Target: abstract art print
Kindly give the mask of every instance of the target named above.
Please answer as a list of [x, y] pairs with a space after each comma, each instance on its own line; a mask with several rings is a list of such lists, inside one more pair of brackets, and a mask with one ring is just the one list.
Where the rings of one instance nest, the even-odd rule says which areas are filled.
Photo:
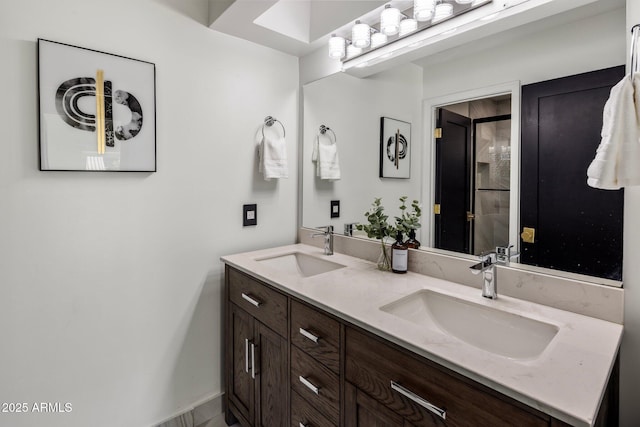
[[385, 117], [381, 117], [380, 124], [380, 164], [379, 177], [384, 178], [410, 178], [410, 166], [411, 162], [410, 157], [411, 124], [407, 122]]
[[38, 67], [40, 171], [113, 171], [156, 172], [156, 164], [155, 65], [152, 63], [42, 39], [38, 39]]

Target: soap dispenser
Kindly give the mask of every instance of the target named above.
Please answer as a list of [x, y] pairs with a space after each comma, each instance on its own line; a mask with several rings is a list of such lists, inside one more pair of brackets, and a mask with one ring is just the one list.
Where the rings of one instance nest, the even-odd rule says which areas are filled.
[[408, 237], [409, 237], [405, 244], [408, 248], [409, 249], [417, 249], [419, 248], [421, 244], [420, 242], [416, 240], [416, 231], [412, 228], [409, 232]]
[[392, 246], [392, 271], [395, 273], [406, 273], [408, 268], [408, 248], [406, 244], [402, 241], [403, 235], [401, 231], [397, 231], [395, 243]]

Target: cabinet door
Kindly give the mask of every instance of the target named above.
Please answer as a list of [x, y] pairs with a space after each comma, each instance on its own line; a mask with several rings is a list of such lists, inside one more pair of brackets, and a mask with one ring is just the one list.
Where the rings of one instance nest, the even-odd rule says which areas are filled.
[[243, 417], [250, 422], [254, 416], [254, 379], [252, 378], [251, 371], [252, 362], [251, 357], [251, 346], [253, 344], [253, 318], [247, 313], [233, 304], [229, 304], [230, 308], [229, 321], [231, 341], [230, 346], [231, 351], [230, 364], [231, 366], [227, 363], [230, 399], [240, 412]]
[[345, 427], [406, 427], [410, 425], [405, 422], [401, 416], [391, 411], [368, 396], [363, 392], [350, 383], [345, 382], [345, 415]]
[[255, 322], [256, 352], [259, 358], [256, 362], [256, 382], [255, 407], [256, 411], [255, 426], [264, 427], [285, 427], [288, 423], [288, 382], [287, 369], [288, 365], [287, 348], [287, 341], [267, 327], [257, 321]]

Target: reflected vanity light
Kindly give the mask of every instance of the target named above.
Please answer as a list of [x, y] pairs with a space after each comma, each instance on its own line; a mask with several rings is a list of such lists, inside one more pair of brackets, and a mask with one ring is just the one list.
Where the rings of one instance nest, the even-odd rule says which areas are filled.
[[397, 9], [390, 6], [392, 5], [387, 4], [381, 14], [380, 27], [381, 32], [388, 36], [398, 34], [400, 28], [401, 12]]
[[432, 22], [436, 22], [441, 21], [450, 17], [453, 15], [453, 5], [449, 3], [440, 2], [440, 3], [436, 5]]
[[435, 7], [435, 0], [414, 0], [414, 17], [417, 21], [421, 21], [421, 22], [430, 20], [432, 18]]
[[371, 35], [371, 48], [375, 48], [387, 43], [388, 40], [387, 35], [381, 32], [378, 32]]
[[358, 19], [352, 29], [352, 42], [355, 47], [360, 48], [365, 48], [370, 46], [371, 36], [371, 27], [367, 24], [361, 22]]
[[346, 42], [344, 38], [333, 34], [329, 41], [329, 57], [333, 59], [342, 59], [345, 55], [345, 48]]
[[410, 33], [417, 30], [418, 26], [417, 21], [414, 19], [410, 18], [406, 18], [401, 21], [399, 27], [399, 36], [401, 37]]

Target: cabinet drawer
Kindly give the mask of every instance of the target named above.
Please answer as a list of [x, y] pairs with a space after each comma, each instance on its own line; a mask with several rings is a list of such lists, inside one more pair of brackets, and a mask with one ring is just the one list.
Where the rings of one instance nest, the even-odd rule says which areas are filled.
[[228, 268], [227, 271], [229, 287], [229, 296], [230, 300], [279, 334], [285, 338], [287, 335], [287, 297], [277, 291], [270, 288], [256, 280], [232, 268]]
[[339, 322], [320, 312], [308, 306], [292, 300], [291, 307], [291, 328], [290, 335], [292, 343], [325, 365], [335, 373], [339, 373], [340, 365], [340, 326]]
[[428, 362], [419, 360], [408, 352], [401, 351], [361, 332], [347, 327], [346, 336], [346, 379], [379, 402], [401, 416], [415, 426], [520, 426], [549, 426], [549, 418], [540, 413], [525, 409], [523, 405], [503, 396], [498, 397], [497, 393], [470, 380], [464, 380], [448, 373]]
[[340, 393], [339, 377], [326, 367], [296, 347], [291, 345], [291, 388], [325, 416], [328, 420], [337, 425], [339, 423]]
[[332, 423], [315, 408], [298, 394], [294, 391], [291, 392], [291, 427], [337, 427], [337, 424]]

